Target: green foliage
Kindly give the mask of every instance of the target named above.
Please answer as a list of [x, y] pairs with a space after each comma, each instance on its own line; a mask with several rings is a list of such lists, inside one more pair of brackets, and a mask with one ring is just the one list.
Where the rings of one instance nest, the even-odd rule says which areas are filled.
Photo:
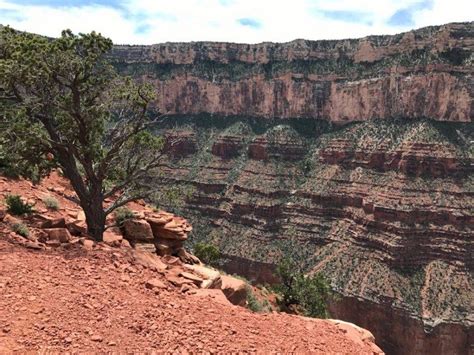
[[48, 196], [43, 199], [43, 202], [48, 209], [56, 211], [57, 210], [60, 208], [60, 205], [57, 199], [51, 196]]
[[[0, 169], [10, 174], [39, 179], [55, 167], [59, 167], [70, 181], [84, 209], [88, 226], [88, 233], [97, 239], [102, 239], [106, 215], [130, 201], [149, 196], [152, 187], [148, 184], [150, 176], [156, 176], [163, 154], [163, 139], [148, 132], [148, 128], [158, 117], [149, 116], [148, 105], [154, 95], [150, 85], [135, 83], [131, 78], [119, 76], [109, 62], [112, 41], [96, 33], [74, 35], [70, 30], [63, 31], [60, 37], [53, 39], [16, 31], [6, 27], [0, 30], [0, 158]], [[115, 197], [115, 202], [104, 209], [104, 199]]]
[[247, 306], [251, 311], [256, 312], [263, 313], [271, 311], [271, 307], [268, 301], [269, 300], [259, 301], [255, 295], [251, 286], [247, 285], [246, 289], [247, 293]]
[[295, 307], [306, 316], [321, 318], [328, 318], [327, 304], [332, 295], [331, 289], [326, 279], [321, 274], [309, 275], [305, 275], [297, 264], [291, 259], [283, 259], [277, 267], [277, 273], [282, 283], [276, 287], [277, 291], [281, 294], [281, 305], [283, 309], [289, 309]]
[[153, 201], [157, 204], [157, 209], [159, 206], [163, 206], [172, 211], [179, 213], [181, 207], [185, 205], [186, 200], [191, 198], [195, 191], [194, 187], [187, 185], [175, 185], [171, 186], [163, 186], [160, 190], [155, 192], [150, 196]]
[[23, 223], [15, 223], [12, 225], [12, 229], [13, 231], [21, 236], [25, 237], [25, 238], [29, 236], [29, 230], [27, 226]]
[[201, 243], [196, 243], [194, 246], [194, 255], [196, 255], [200, 260], [206, 264], [213, 265], [213, 266], [217, 265], [221, 257], [219, 249], [215, 246], [211, 244], [200, 242]]
[[5, 201], [7, 205], [8, 212], [9, 212], [14, 215], [18, 215], [31, 214], [33, 211], [33, 206], [28, 204], [28, 203], [23, 202], [21, 196], [17, 195], [7, 195], [5, 199]]
[[117, 209], [116, 209], [114, 213], [115, 219], [118, 225], [120, 226], [122, 225], [124, 221], [134, 218], [134, 214], [132, 210], [127, 207], [124, 206]]

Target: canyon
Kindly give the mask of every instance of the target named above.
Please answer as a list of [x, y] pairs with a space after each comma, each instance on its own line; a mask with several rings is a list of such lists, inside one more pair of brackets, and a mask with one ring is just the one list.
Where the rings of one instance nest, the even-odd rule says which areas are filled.
[[[175, 207], [176, 211], [190, 220], [194, 228], [187, 243], [205, 241], [218, 245], [225, 257], [225, 270], [246, 276], [255, 283], [274, 283], [274, 267], [284, 255], [300, 261], [308, 273], [323, 272], [339, 296], [330, 306], [333, 317], [353, 322], [371, 331], [380, 347], [389, 354], [432, 353], [466, 354], [474, 350], [473, 281], [474, 169], [473, 76], [474, 22], [429, 27], [393, 36], [371, 36], [361, 39], [321, 41], [298, 40], [287, 43], [242, 44], [197, 42], [193, 43], [168, 43], [149, 46], [116, 46], [111, 57], [116, 68], [122, 73], [150, 83], [156, 91], [155, 109], [165, 116], [154, 130], [168, 140], [168, 158], [155, 182], [159, 186], [193, 186], [194, 192], [184, 206]], [[158, 200], [170, 211], [174, 207]]]

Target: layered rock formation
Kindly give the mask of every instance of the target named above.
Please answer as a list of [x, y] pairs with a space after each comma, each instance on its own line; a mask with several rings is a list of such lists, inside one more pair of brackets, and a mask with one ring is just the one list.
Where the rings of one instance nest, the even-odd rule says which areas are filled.
[[115, 65], [124, 73], [141, 77], [154, 85], [156, 89], [156, 104], [161, 112], [169, 114], [194, 114], [205, 113], [272, 118], [293, 118], [297, 117], [318, 118], [336, 122], [343, 122], [396, 117], [429, 117], [436, 120], [469, 122], [473, 114], [472, 98], [473, 84], [472, 50], [474, 45], [472, 23], [430, 27], [393, 36], [370, 36], [363, 39], [319, 41], [298, 40], [286, 43], [266, 43], [251, 45], [244, 44], [200, 42], [186, 43], [168, 43], [149, 46], [116, 46], [112, 55]]
[[473, 71], [474, 23], [430, 27], [393, 36], [373, 36], [356, 40], [326, 41], [295, 41], [283, 44], [266, 43], [254, 45], [215, 43], [164, 44], [152, 46], [116, 46], [112, 57], [118, 70], [152, 83], [156, 89], [156, 107], [171, 116], [156, 130], [167, 136], [169, 159], [162, 167], [166, 184], [192, 184], [196, 190], [183, 212], [194, 226], [189, 242], [204, 240], [218, 244], [226, 257], [228, 271], [242, 273], [258, 282], [274, 282], [273, 267], [283, 255], [293, 256], [306, 266], [308, 272], [324, 272], [341, 296], [340, 302], [331, 306], [334, 316], [356, 322], [372, 331], [382, 348], [389, 353], [466, 353], [473, 342], [472, 280], [473, 170]]
[[169, 184], [192, 184], [196, 190], [186, 206], [186, 215], [194, 225], [191, 242], [204, 240], [218, 244], [226, 257], [228, 271], [240, 273], [257, 282], [274, 282], [273, 267], [283, 255], [293, 256], [307, 267], [308, 272], [324, 272], [341, 296], [340, 302], [331, 306], [333, 316], [353, 322], [371, 330], [384, 350], [390, 353], [429, 353], [437, 349], [461, 354], [467, 351], [472, 338], [472, 274], [473, 176], [472, 125], [418, 120], [373, 121], [353, 124], [342, 128], [293, 121], [262, 124], [259, 120], [232, 119], [198, 116], [193, 126], [184, 118], [183, 128], [176, 127], [177, 120], [170, 123], [174, 136], [181, 130], [194, 132], [196, 153], [170, 156], [169, 160], [162, 168]]

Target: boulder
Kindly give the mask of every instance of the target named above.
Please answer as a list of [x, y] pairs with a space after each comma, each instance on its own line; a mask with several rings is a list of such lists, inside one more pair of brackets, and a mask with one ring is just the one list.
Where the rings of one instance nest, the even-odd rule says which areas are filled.
[[44, 221], [40, 223], [40, 228], [46, 229], [55, 228], [66, 228], [66, 223], [64, 218], [54, 218], [46, 216], [40, 216], [40, 218]]
[[143, 241], [151, 242], [154, 238], [150, 224], [146, 222], [148, 221], [136, 219], [130, 219], [123, 222], [122, 227], [125, 238], [132, 242]]
[[3, 220], [3, 222], [9, 225], [12, 225], [21, 223], [23, 222], [19, 219], [7, 213], [4, 217]]
[[227, 298], [232, 304], [242, 306], [246, 306], [247, 292], [247, 284], [243, 281], [234, 277], [226, 275], [221, 275], [222, 283], [221, 289]]
[[157, 254], [161, 256], [171, 255], [174, 256], [179, 256], [178, 254], [181, 249], [183, 249], [184, 241], [175, 240], [169, 239], [164, 239], [156, 240], [155, 238], [155, 245], [157, 250]]
[[183, 285], [190, 284], [194, 284], [194, 281], [188, 279], [174, 274], [169, 274], [168, 272], [165, 276], [166, 280], [176, 287], [182, 287]]
[[328, 319], [327, 322], [334, 324], [336, 327], [344, 332], [346, 337], [353, 341], [353, 342], [362, 346], [365, 344], [371, 346], [374, 354], [378, 354], [383, 353], [379, 347], [375, 345], [375, 338], [371, 332], [352, 323], [347, 322], [339, 320], [332, 319]]
[[187, 222], [182, 218], [167, 214], [163, 214], [159, 215], [153, 215], [153, 217], [149, 217], [147, 221], [150, 225], [155, 239], [162, 240], [162, 239], [181, 240], [183, 241], [187, 239], [187, 234], [185, 229], [189, 229]]
[[161, 272], [165, 271], [168, 267], [165, 263], [162, 262], [160, 258], [156, 255], [146, 252], [138, 250], [133, 250], [133, 257], [134, 263], [155, 271]]
[[188, 253], [184, 248], [180, 248], [176, 253], [180, 260], [185, 263], [188, 264], [201, 264], [201, 261], [197, 257], [192, 254]]
[[145, 287], [149, 289], [166, 289], [167, 287], [165, 283], [159, 279], [155, 278], [149, 280], [145, 283]]
[[48, 246], [53, 247], [59, 247], [61, 244], [62, 243], [58, 240], [49, 240], [44, 243]]
[[71, 239], [71, 234], [70, 234], [68, 229], [64, 228], [50, 228], [52, 229], [47, 229], [45, 230], [48, 235], [48, 240], [51, 241], [58, 241], [61, 243], [66, 243], [70, 241]]
[[219, 289], [198, 289], [192, 291], [192, 295], [195, 297], [205, 298], [209, 298], [221, 304], [228, 306], [232, 306], [232, 305], [221, 290]]
[[216, 270], [200, 265], [190, 265], [184, 264], [184, 268], [203, 278], [203, 282], [201, 284], [201, 288], [220, 289], [222, 285], [222, 281], [220, 273]]
[[113, 246], [119, 247], [123, 238], [124, 237], [120, 234], [112, 230], [106, 230], [103, 235], [103, 241], [107, 244]]
[[160, 243], [155, 243], [155, 246], [157, 254], [161, 256], [171, 256], [172, 254], [172, 249], [170, 246]]
[[87, 234], [87, 225], [85, 221], [86, 220], [77, 220], [67, 223], [67, 227], [71, 234], [74, 235], [80, 235]]
[[182, 272], [178, 275], [192, 281], [197, 285], [201, 285], [204, 280], [200, 277], [194, 274], [187, 272]]
[[161, 259], [163, 262], [169, 265], [180, 265], [182, 264], [179, 258], [174, 256], [168, 255], [164, 256]]

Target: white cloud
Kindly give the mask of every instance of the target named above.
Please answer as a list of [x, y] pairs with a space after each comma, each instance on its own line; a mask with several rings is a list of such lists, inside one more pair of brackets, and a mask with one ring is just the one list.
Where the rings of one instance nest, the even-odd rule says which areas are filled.
[[[316, 39], [332, 39], [364, 36], [371, 34], [390, 34], [411, 29], [407, 27], [392, 27], [387, 24], [388, 19], [398, 10], [420, 2], [420, 0], [291, 0], [235, 0], [231, 1], [213, 0], [125, 0], [121, 8], [102, 5], [93, 5], [70, 7], [60, 7], [32, 5], [22, 5], [22, 0], [0, 0], [0, 23], [9, 25], [18, 29], [51, 36], [58, 36], [62, 29], [69, 28], [76, 32], [88, 32], [95, 30], [113, 39], [115, 43], [146, 44], [170, 41], [227, 41], [252, 43], [266, 41], [289, 41], [297, 38]], [[413, 17], [415, 24], [413, 28], [456, 21], [471, 21], [474, 7], [469, 0], [433, 0], [433, 8], [417, 11]], [[322, 9], [336, 15], [361, 12], [369, 14], [370, 22], [345, 21], [323, 16]], [[239, 24], [238, 19], [247, 18], [257, 21], [262, 26], [255, 28]]]

